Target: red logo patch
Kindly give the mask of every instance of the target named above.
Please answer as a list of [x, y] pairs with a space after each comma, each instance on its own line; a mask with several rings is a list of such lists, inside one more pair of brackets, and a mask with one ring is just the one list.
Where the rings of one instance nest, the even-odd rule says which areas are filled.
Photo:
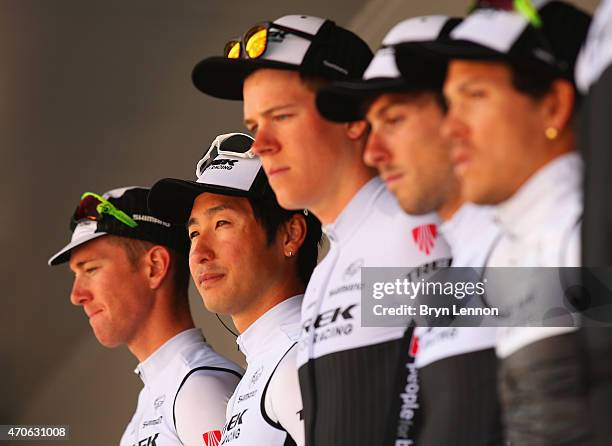
[[204, 445], [207, 446], [217, 446], [220, 444], [221, 438], [221, 431], [219, 430], [213, 430], [215, 431], [210, 431], [203, 434]]
[[436, 237], [437, 233], [437, 229], [435, 224], [426, 224], [413, 228], [412, 233], [413, 239], [417, 246], [419, 250], [427, 255], [429, 255], [435, 244]]
[[412, 337], [409, 349], [409, 355], [413, 357], [416, 357], [418, 350], [419, 344], [418, 337], [414, 336]]

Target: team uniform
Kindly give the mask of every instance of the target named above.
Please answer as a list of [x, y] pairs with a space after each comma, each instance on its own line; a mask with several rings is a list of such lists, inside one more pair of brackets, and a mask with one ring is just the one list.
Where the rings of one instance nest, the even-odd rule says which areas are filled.
[[[514, 327], [498, 327], [497, 354], [500, 359], [500, 393], [508, 441], [512, 444], [582, 444], [590, 437], [590, 426], [583, 370], [580, 362], [581, 348], [576, 328], [570, 326], [550, 327]], [[497, 206], [496, 215], [502, 234], [491, 255], [486, 267], [575, 267], [580, 265], [580, 224], [582, 213], [582, 162], [578, 154], [570, 153], [559, 157], [540, 169], [507, 201]], [[538, 281], [542, 274], [533, 274], [530, 281], [514, 287], [512, 299], [517, 312], [529, 312], [530, 302], [538, 299], [544, 287]]]
[[252, 445], [302, 445], [304, 441], [304, 430], [302, 416], [302, 409], [297, 372], [295, 366], [298, 339], [300, 331], [300, 312], [303, 295], [298, 295], [285, 300], [266, 312], [236, 339], [241, 352], [245, 353], [248, 366], [243, 378], [240, 382], [228, 404], [226, 422], [220, 444], [233, 446]]
[[450, 260], [448, 246], [437, 234], [437, 217], [430, 215], [416, 217], [406, 215], [399, 207], [395, 198], [377, 176], [363, 186], [332, 224], [322, 227], [330, 242], [330, 251], [314, 271], [305, 295], [302, 310], [302, 334], [298, 350], [299, 376], [305, 415], [306, 443], [319, 446], [345, 444], [358, 445], [381, 444], [390, 421], [392, 396], [396, 388], [396, 378], [408, 359], [403, 327], [361, 327], [361, 267], [424, 267], [448, 266]]
[[154, 446], [188, 445], [209, 446], [218, 444], [225, 419], [226, 404], [242, 376], [241, 368], [218, 354], [207, 344], [200, 330], [195, 328], [183, 331], [166, 342], [144, 361], [139, 364], [135, 371], [143, 382], [144, 386], [139, 395], [137, 408], [120, 441], [120, 446]]
[[[419, 344], [415, 359], [420, 385], [418, 401], [421, 407], [421, 424], [418, 429], [416, 445], [489, 445], [502, 443], [499, 402], [497, 395], [497, 359], [495, 353], [495, 327], [457, 327], [452, 325], [448, 327], [417, 327], [414, 332]], [[440, 226], [440, 232], [451, 247], [453, 267], [473, 267], [480, 273], [493, 246], [499, 235], [499, 230], [493, 221], [492, 208], [465, 204], [451, 218]]]

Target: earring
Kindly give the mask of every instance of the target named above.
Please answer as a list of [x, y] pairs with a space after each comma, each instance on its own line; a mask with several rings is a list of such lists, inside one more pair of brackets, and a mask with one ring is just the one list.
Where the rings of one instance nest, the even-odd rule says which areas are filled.
[[289, 257], [293, 257], [293, 251], [289, 251], [288, 256]]
[[545, 134], [546, 138], [550, 140], [554, 140], [556, 139], [558, 135], [558, 131], [556, 128], [552, 127], [548, 127], [547, 129], [546, 127]]

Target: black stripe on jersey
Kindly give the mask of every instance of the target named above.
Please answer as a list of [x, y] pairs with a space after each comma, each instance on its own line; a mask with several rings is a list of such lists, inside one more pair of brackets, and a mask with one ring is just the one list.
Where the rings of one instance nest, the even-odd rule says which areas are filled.
[[276, 370], [282, 361], [285, 357], [297, 344], [296, 342], [290, 346], [277, 363], [268, 380], [262, 392], [260, 403], [260, 410], [263, 418], [268, 424], [277, 429], [285, 431], [285, 430], [281, 424], [272, 420], [266, 412], [265, 407], [265, 396], [267, 392], [268, 387]]
[[395, 389], [398, 359], [405, 340], [401, 338], [395, 340], [333, 353], [312, 359], [300, 367], [298, 371], [302, 393], [306, 431], [306, 444], [320, 446], [336, 446], [340, 445], [363, 446], [381, 445], [388, 425], [391, 406], [390, 397]]
[[421, 445], [444, 446], [450, 445], [459, 446], [491, 446], [503, 444], [500, 409], [497, 391], [497, 359], [494, 348], [466, 353], [441, 359], [419, 369], [420, 392], [419, 401], [421, 407], [422, 421], [415, 444]]
[[230, 373], [236, 376], [240, 379], [242, 379], [242, 375], [234, 370], [220, 367], [208, 366], [201, 366], [203, 367], [198, 367], [191, 370], [187, 373], [181, 382], [177, 390], [173, 403], [173, 407], [172, 411], [173, 417], [173, 425], [176, 432], [176, 423], [175, 408], [176, 400], [180, 391], [188, 378], [195, 372], [203, 370], [218, 371]]

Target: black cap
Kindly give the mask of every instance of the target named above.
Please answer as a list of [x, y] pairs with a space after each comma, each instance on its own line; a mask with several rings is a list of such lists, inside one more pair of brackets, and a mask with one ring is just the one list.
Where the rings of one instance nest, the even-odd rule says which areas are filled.
[[149, 195], [149, 207], [154, 215], [165, 220], [184, 225], [188, 220], [195, 198], [202, 193], [207, 192], [223, 195], [257, 198], [263, 200], [277, 200], [269, 184], [260, 160], [250, 151], [253, 140], [249, 135], [239, 133], [231, 133], [217, 136], [196, 167], [196, 181], [192, 181], [170, 178], [163, 179], [154, 184]]
[[383, 93], [423, 90], [441, 90], [446, 72], [446, 63], [428, 57], [414, 58], [410, 71], [402, 76], [396, 65], [395, 56], [395, 45], [402, 43], [408, 43], [417, 46], [425, 42], [435, 41], [446, 35], [462, 20], [442, 15], [433, 15], [407, 19], [394, 26], [384, 37], [381, 48], [377, 52], [360, 80], [336, 81], [332, 85], [322, 88], [317, 95], [317, 106], [320, 113], [329, 120], [339, 122], [347, 122], [363, 119], [366, 111], [365, 106], [369, 100]]
[[440, 60], [461, 59], [492, 61], [504, 61], [533, 69], [544, 73], [574, 81], [574, 66], [581, 46], [587, 34], [591, 19], [590, 15], [568, 3], [560, 1], [540, 1], [536, 19], [531, 19], [518, 11], [487, 7], [490, 1], [482, 1], [462, 23], [452, 30], [448, 38], [416, 48], [409, 45], [398, 45], [396, 52], [396, 62], [402, 74], [409, 71], [415, 54], [421, 55], [425, 53]]
[[312, 35], [312, 40], [289, 32], [281, 32], [268, 42], [265, 52], [258, 59], [229, 59], [225, 57], [210, 57], [203, 60], [195, 66], [192, 75], [194, 85], [205, 94], [224, 99], [241, 100], [243, 80], [259, 68], [273, 68], [289, 70], [322, 77], [329, 80], [352, 79], [359, 79], [373, 56], [367, 44], [353, 32], [338, 26], [332, 21], [317, 17], [302, 15], [287, 15], [271, 22], [270, 26], [273, 30], [275, 24]]
[[101, 196], [110, 202], [116, 208], [129, 216], [136, 224], [135, 228], [130, 226], [111, 215], [104, 213], [100, 215], [97, 221], [88, 220], [74, 221], [74, 214], [71, 220], [71, 227], [73, 231], [70, 243], [63, 248], [49, 259], [48, 265], [57, 265], [69, 261], [72, 249], [96, 238], [106, 235], [113, 235], [147, 241], [169, 247], [186, 257], [189, 250], [188, 238], [184, 226], [177, 226], [150, 215], [147, 202], [150, 189], [142, 187], [126, 187], [110, 190]]

